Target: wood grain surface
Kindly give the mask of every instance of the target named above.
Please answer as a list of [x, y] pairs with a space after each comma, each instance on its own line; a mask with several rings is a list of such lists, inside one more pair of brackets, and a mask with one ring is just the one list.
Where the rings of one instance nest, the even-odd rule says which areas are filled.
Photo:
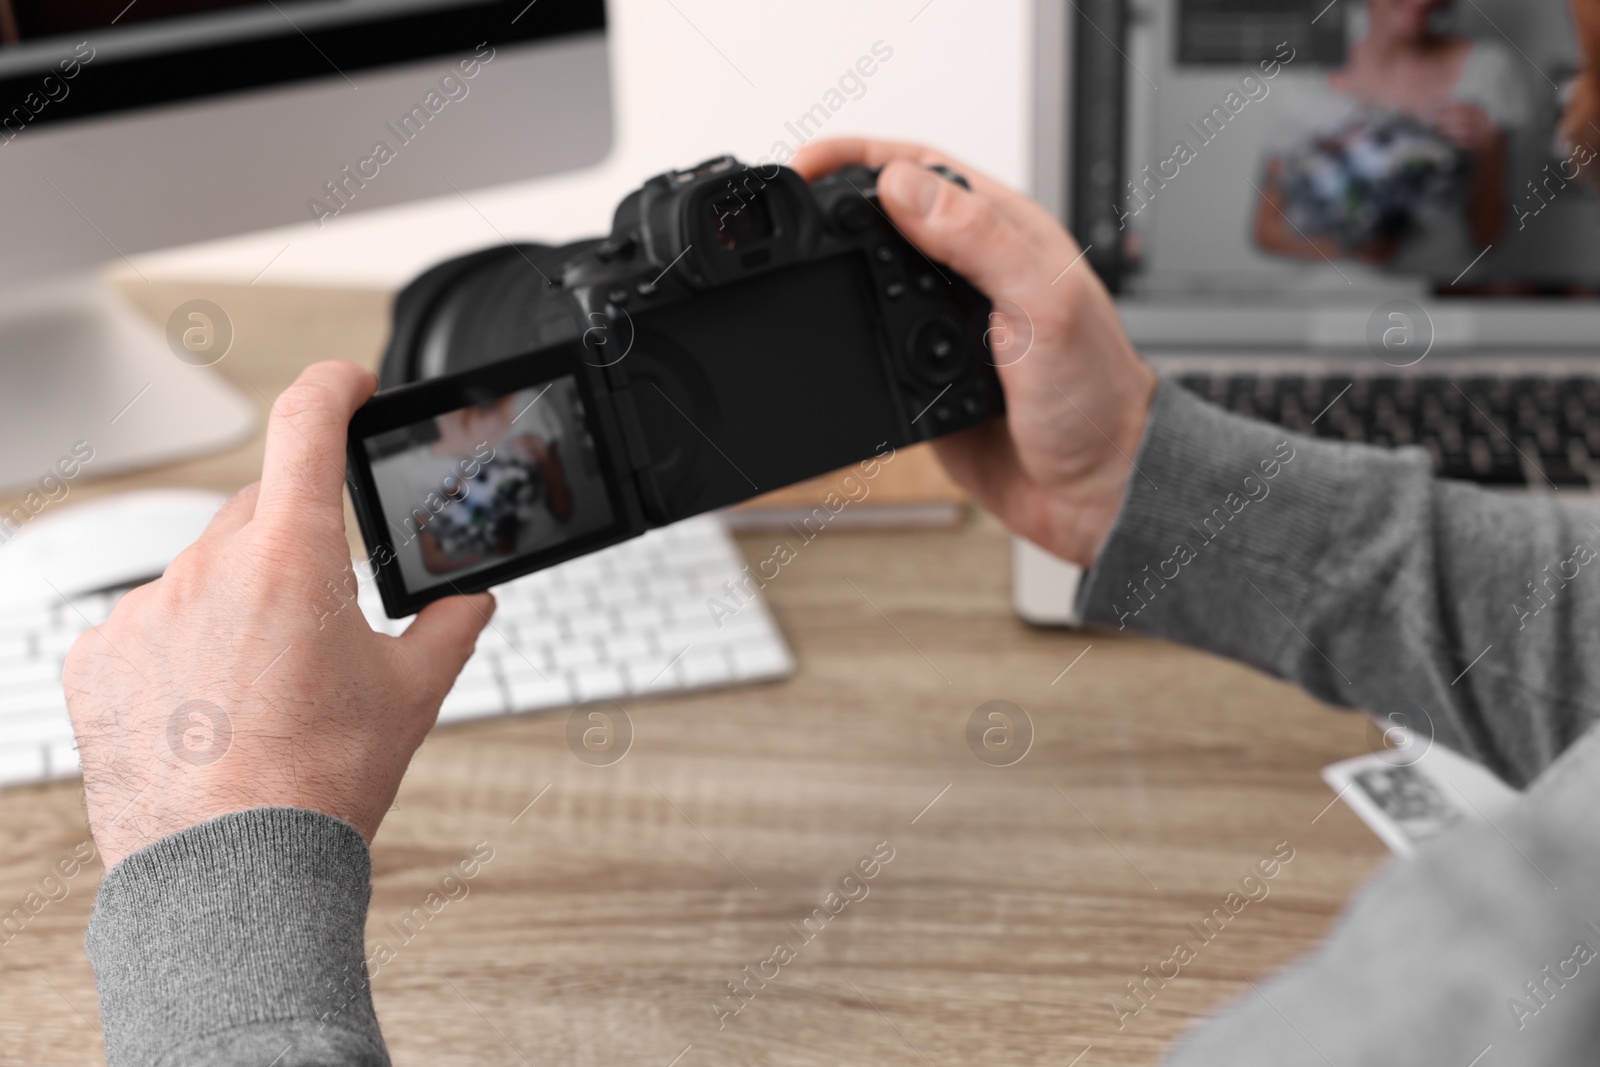
[[[438, 730], [423, 747], [377, 840], [369, 948], [390, 947], [372, 988], [397, 1064], [733, 1065], [1153, 1064], [1184, 1029], [1315, 945], [1345, 901], [1386, 852], [1318, 779], [1321, 765], [1369, 748], [1365, 719], [1328, 710], [1288, 687], [1231, 664], [1146, 640], [1030, 629], [1009, 611], [1007, 536], [985, 517], [956, 529], [894, 533], [825, 532], [765, 592], [798, 658], [798, 674], [779, 684], [623, 703], [634, 737], [626, 756], [607, 767], [582, 763], [567, 746], [567, 711], [517, 716]], [[97, 863], [50, 889], [55, 899], [14, 934], [0, 931], [0, 1065], [101, 1063], [94, 988], [81, 941], [100, 871]], [[237, 346], [217, 368], [265, 405], [306, 362], [335, 355], [370, 363], [383, 338], [385, 294], [140, 285], [132, 294], [157, 321], [186, 298], [212, 298], [235, 319]], [[87, 834], [77, 782], [0, 791], [0, 914], [18, 905]], [[239, 486], [256, 475], [260, 441], [230, 453], [73, 489], [82, 496], [145, 485]], [[1013, 766], [988, 766], [968, 747], [969, 721], [988, 701], [1010, 701], [1012, 722], [1031, 722], [1032, 744]], [[1209, 942], [1193, 931], [1274, 848], [1294, 856]], [[1131, 1016], [1110, 1007], [1183, 940], [1196, 958]], [[493, 855], [467, 880], [451, 872], [475, 853]], [[752, 561], [771, 547], [753, 536], [742, 543]]]

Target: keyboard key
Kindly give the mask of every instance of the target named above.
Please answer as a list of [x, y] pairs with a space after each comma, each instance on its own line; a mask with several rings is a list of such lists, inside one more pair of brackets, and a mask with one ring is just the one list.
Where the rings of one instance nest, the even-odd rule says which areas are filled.
[[603, 638], [596, 636], [579, 639], [550, 649], [550, 657], [556, 669], [563, 671], [582, 669], [602, 663], [605, 659], [605, 650]]
[[785, 649], [769, 641], [758, 640], [729, 646], [737, 676], [744, 678], [756, 678], [780, 676], [791, 672], [794, 666], [792, 658]]
[[530, 671], [508, 673], [507, 681], [510, 692], [511, 709], [517, 712], [564, 706], [574, 702], [572, 688], [564, 677], [546, 675], [542, 677]]
[[558, 620], [543, 614], [535, 614], [531, 616], [516, 616], [516, 632], [515, 647], [531, 655], [534, 651], [560, 643], [564, 640], [562, 623]]
[[613, 698], [624, 695], [630, 690], [620, 666], [596, 664], [571, 671], [572, 687], [578, 702]]
[[49, 631], [39, 634], [37, 644], [37, 656], [44, 661], [52, 663], [58, 667], [64, 660], [68, 652], [81, 633], [89, 627]]
[[7, 745], [16, 743], [45, 745], [53, 742], [70, 741], [73, 737], [69, 717], [63, 702], [59, 708], [45, 707], [29, 711], [13, 711], [0, 715], [0, 736], [5, 736]]
[[643, 660], [652, 655], [654, 651], [649, 640], [641, 633], [630, 632], [610, 635], [602, 639], [604, 650], [604, 658], [613, 662], [627, 662]]
[[[66, 710], [65, 695], [58, 670], [47, 680], [20, 680], [0, 690], [0, 722], [6, 721], [6, 717], [40, 711], [59, 711], [64, 717]], [[3, 744], [3, 734], [0, 734], [0, 744]]]
[[79, 757], [75, 741], [69, 740], [58, 740], [47, 745], [45, 753], [47, 764], [46, 775], [51, 778], [71, 777], [81, 773]]
[[8, 741], [0, 745], [0, 785], [23, 783], [44, 779], [47, 765], [44, 745]]
[[455, 687], [476, 688], [487, 688], [499, 684], [495, 669], [498, 660], [480, 651], [474, 653], [456, 680]]
[[586, 643], [590, 639], [615, 631], [615, 624], [609, 613], [602, 611], [587, 610], [569, 614], [565, 619], [568, 630], [574, 640], [574, 644]]
[[486, 685], [481, 683], [463, 686], [459, 680], [442, 703], [439, 716], [439, 722], [459, 721], [465, 719], [504, 714], [508, 711], [503, 691], [496, 681]]
[[728, 680], [734, 675], [725, 648], [720, 646], [691, 647], [680, 662], [685, 684], [691, 687], [707, 686]]

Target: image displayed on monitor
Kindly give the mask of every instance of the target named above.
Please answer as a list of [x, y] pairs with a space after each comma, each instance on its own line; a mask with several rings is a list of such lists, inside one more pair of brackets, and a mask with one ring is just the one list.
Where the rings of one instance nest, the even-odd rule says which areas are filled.
[[[1503, 297], [1589, 297], [1600, 293], [1600, 248], [1587, 238], [1600, 224], [1600, 130], [1559, 130], [1564, 93], [1580, 60], [1567, 5], [1500, 0], [1440, 4], [1433, 17], [1457, 42], [1443, 71], [1393, 71], [1388, 83], [1347, 72], [1370, 29], [1366, 6], [1313, 0], [1161, 0], [1119, 26], [1121, 56], [1104, 65], [1122, 102], [1116, 178], [1082, 240], [1097, 243], [1096, 258], [1114, 253], [1119, 285], [1124, 294], [1159, 296], [1281, 292], [1334, 297], [1411, 283], [1422, 294]], [[1077, 162], [1076, 181], [1095, 181], [1090, 158]], [[1075, 119], [1103, 102], [1084, 99]]]
[[414, 593], [525, 556], [556, 548], [614, 525], [615, 516], [577, 382], [571, 375], [482, 404], [468, 406], [372, 437], [364, 442], [382, 511], [404, 583]]

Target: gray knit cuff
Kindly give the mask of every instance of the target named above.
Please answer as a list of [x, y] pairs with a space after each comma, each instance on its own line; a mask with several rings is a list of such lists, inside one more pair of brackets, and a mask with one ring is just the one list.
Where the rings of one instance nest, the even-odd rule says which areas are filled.
[[380, 1066], [389, 1063], [373, 1012], [363, 955], [365, 921], [370, 892], [370, 856], [364, 841], [353, 827], [328, 815], [292, 808], [261, 808], [225, 815], [178, 832], [124, 858], [103, 880], [87, 932], [87, 949], [96, 977], [110, 1067], [140, 1067], [241, 1062], [264, 1051], [280, 1065], [318, 1061]]
[[1296, 637], [1291, 621], [1313, 587], [1316, 567], [1338, 534], [1353, 485], [1364, 477], [1380, 477], [1379, 467], [1414, 467], [1418, 457], [1317, 441], [1223, 411], [1166, 379], [1158, 387], [1123, 509], [1078, 595], [1078, 612], [1089, 624], [1150, 634], [1273, 670], [1283, 643]]

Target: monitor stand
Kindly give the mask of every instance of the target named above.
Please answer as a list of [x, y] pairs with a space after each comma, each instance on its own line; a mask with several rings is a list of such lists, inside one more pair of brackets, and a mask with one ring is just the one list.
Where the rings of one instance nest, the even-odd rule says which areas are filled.
[[[0, 297], [0, 482], [0, 493], [22, 492], [32, 485], [59, 496], [52, 483], [40, 484], [63, 461], [93, 453], [73, 478], [92, 478], [218, 451], [246, 440], [257, 428], [256, 406], [205, 362], [209, 356], [186, 352], [189, 362], [177, 357], [159, 325], [154, 325], [109, 283], [95, 276], [20, 287]], [[203, 344], [204, 334], [190, 334], [190, 341]]]

